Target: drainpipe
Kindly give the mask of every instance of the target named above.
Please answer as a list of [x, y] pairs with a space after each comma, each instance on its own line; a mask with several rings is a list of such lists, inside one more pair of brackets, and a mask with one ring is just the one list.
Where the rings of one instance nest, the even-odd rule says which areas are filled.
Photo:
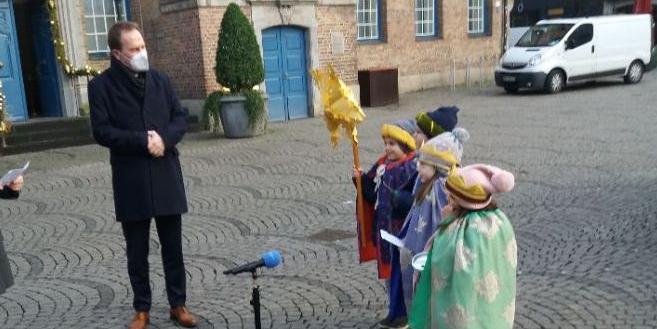
[[502, 36], [501, 39], [501, 43], [500, 48], [501, 50], [500, 55], [500, 59], [504, 53], [506, 49], [507, 37], [508, 30], [507, 29], [507, 0], [502, 0], [502, 16], [501, 25], [502, 23], [501, 32]]

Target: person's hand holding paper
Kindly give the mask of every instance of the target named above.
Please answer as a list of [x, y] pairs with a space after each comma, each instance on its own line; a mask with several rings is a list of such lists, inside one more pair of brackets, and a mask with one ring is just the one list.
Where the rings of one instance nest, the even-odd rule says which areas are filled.
[[8, 188], [14, 191], [19, 192], [20, 192], [22, 188], [24, 183], [24, 179], [22, 175], [21, 175], [12, 182], [7, 185]]
[[29, 162], [27, 162], [24, 167], [10, 170], [0, 179], [0, 187], [4, 188], [6, 185], [10, 189], [17, 192], [21, 190], [23, 186], [24, 182], [23, 174], [29, 166]]

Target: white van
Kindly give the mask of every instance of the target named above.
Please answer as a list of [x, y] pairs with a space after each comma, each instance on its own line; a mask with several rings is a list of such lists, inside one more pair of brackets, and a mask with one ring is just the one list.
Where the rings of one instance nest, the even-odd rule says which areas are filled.
[[539, 22], [525, 33], [516, 44], [505, 53], [495, 71], [495, 80], [497, 85], [503, 87], [509, 93], [516, 93], [520, 88], [543, 89], [550, 93], [560, 92], [567, 84], [590, 81], [605, 77], [623, 77], [626, 83], [638, 83], [642, 78], [645, 66], [651, 61], [652, 17], [647, 15], [618, 15], [583, 18], [544, 20]]

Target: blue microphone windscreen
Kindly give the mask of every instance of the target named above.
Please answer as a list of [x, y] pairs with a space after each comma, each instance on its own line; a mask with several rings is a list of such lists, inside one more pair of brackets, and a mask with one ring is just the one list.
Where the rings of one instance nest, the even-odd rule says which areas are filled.
[[279, 265], [281, 261], [281, 257], [280, 252], [276, 250], [265, 252], [262, 256], [263, 261], [264, 259], [265, 267], [269, 268], [273, 268]]

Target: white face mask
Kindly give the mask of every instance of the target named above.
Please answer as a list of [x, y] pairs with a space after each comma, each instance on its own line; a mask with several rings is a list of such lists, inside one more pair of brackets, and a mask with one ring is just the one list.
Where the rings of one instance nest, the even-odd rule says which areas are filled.
[[[148, 57], [146, 49], [143, 49], [138, 53], [131, 58], [128, 63], [124, 63], [135, 72], [145, 72], [149, 70], [149, 66]], [[127, 57], [121, 52], [122, 57], [126, 58]]]

